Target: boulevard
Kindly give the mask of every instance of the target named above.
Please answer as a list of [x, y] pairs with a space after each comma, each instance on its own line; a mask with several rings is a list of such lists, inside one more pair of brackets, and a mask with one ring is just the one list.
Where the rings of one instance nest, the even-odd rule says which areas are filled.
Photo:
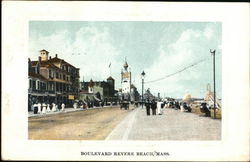
[[154, 115], [146, 116], [146, 109], [141, 107], [136, 108], [131, 105], [129, 110], [120, 109], [119, 107], [109, 107], [94, 109], [90, 109], [83, 111], [79, 111], [64, 113], [59, 113], [54, 115], [29, 118], [29, 139], [52, 140], [221, 140], [221, 120], [209, 118], [210, 117], [203, 117], [197, 114], [184, 112], [169, 108], [164, 108], [162, 115]]

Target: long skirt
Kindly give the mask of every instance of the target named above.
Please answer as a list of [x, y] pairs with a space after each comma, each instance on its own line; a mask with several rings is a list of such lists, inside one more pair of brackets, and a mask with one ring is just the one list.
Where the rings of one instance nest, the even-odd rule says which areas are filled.
[[47, 106], [43, 106], [42, 113], [46, 113], [47, 112], [46, 107]]
[[48, 103], [47, 107], [47, 111], [50, 112], [51, 110], [50, 109], [50, 105]]

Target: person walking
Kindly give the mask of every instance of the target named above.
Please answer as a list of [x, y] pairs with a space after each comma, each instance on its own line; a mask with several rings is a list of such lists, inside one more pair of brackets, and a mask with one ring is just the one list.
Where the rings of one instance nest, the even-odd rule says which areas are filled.
[[153, 98], [151, 105], [152, 113], [152, 115], [156, 115], [156, 112], [157, 104]]
[[60, 110], [64, 111], [65, 107], [65, 104], [63, 102], [61, 106], [63, 108]]
[[41, 108], [42, 106], [40, 102], [37, 104], [38, 110], [37, 114], [38, 113], [41, 113]]
[[75, 102], [73, 106], [75, 110], [76, 108], [77, 110], [77, 103]]
[[55, 112], [56, 111], [56, 107], [55, 103], [52, 103], [52, 112]]
[[50, 104], [48, 102], [47, 107], [47, 112], [48, 112], [52, 111], [50, 109]]
[[33, 106], [34, 115], [35, 114], [39, 113], [38, 112], [38, 104], [36, 102]]
[[47, 107], [47, 106], [44, 102], [42, 105], [42, 114], [46, 114], [47, 110], [46, 111]]
[[159, 101], [157, 103], [157, 113], [158, 115], [162, 115], [162, 106], [161, 108], [162, 103], [163, 102]]
[[146, 113], [149, 117], [150, 115], [150, 104], [149, 100], [145, 103], [146, 109]]

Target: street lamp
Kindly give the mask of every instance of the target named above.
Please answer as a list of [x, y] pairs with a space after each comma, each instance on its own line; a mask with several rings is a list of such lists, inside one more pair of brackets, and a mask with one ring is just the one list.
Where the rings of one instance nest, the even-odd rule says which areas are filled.
[[141, 74], [142, 82], [142, 107], [143, 109], [144, 100], [143, 96], [144, 84], [145, 73], [144, 70]]
[[215, 82], [216, 78], [215, 80], [215, 54], [216, 50], [213, 50], [213, 52], [210, 48], [210, 52], [213, 56], [213, 75], [214, 89], [214, 118], [216, 118], [216, 95]]

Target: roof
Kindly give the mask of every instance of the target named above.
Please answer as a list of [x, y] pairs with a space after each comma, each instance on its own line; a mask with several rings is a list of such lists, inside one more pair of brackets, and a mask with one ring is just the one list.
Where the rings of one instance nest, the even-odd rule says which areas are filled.
[[49, 80], [42, 76], [42, 75], [30, 72], [28, 75], [30, 77], [36, 78], [42, 80], [47, 81]]
[[136, 88], [134, 84], [131, 84], [131, 88]]
[[110, 76], [106, 79], [109, 80], [115, 80]]
[[47, 50], [43, 49], [41, 50], [40, 51], [40, 52], [45, 51], [47, 53], [49, 53]]
[[[41, 67], [45, 67], [57, 69], [61, 69], [59, 68], [53, 64], [47, 61], [41, 61], [40, 64]], [[31, 65], [34, 66], [36, 66], [38, 62], [39, 61], [31, 61]]]
[[59, 57], [55, 57], [53, 58], [48, 60], [49, 63], [57, 63], [61, 62], [62, 64], [66, 64], [75, 68], [75, 67], [62, 59], [58, 58]]

